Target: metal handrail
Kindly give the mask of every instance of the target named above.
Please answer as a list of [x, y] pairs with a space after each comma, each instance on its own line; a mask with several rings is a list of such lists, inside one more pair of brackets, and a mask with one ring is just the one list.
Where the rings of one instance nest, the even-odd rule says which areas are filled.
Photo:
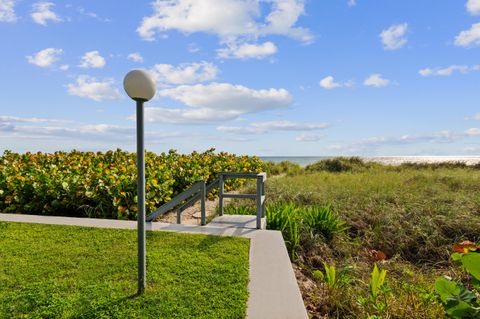
[[[182, 212], [193, 205], [200, 199], [201, 195], [202, 194], [198, 193], [184, 204], [177, 209], [177, 212]], [[215, 180], [210, 184], [206, 186], [206, 194], [208, 194], [213, 188], [218, 187], [219, 183], [219, 179], [218, 178]]]
[[[256, 200], [257, 229], [261, 229], [261, 220], [265, 215], [265, 187], [266, 173], [225, 172], [220, 172], [217, 179], [208, 185], [202, 180], [195, 183], [189, 188], [172, 199], [147, 216], [146, 220], [150, 222], [159, 216], [167, 212], [172, 210], [176, 207], [181, 204], [176, 210], [177, 214], [177, 223], [181, 224], [181, 215], [184, 210], [193, 205], [199, 200], [201, 201], [201, 225], [206, 225], [206, 209], [205, 205], [206, 199], [206, 195], [215, 187], [219, 187], [219, 213], [222, 217], [224, 208], [223, 198], [243, 198]], [[256, 194], [233, 194], [225, 193], [224, 188], [224, 184], [226, 180], [233, 178], [239, 178], [256, 179]]]
[[[205, 181], [202, 180], [195, 183], [187, 190], [179, 194], [171, 200], [160, 207], [158, 209], [147, 216], [147, 221], [150, 222], [159, 216], [173, 209], [178, 205], [184, 201], [188, 199], [193, 195], [199, 195], [200, 199], [202, 199], [201, 193], [204, 188], [205, 190]], [[203, 215], [203, 211], [202, 214]]]
[[[261, 229], [261, 221], [265, 216], [265, 182], [267, 177], [265, 173], [257, 173], [235, 172], [219, 172], [219, 215], [222, 216], [224, 212], [224, 198], [233, 198], [248, 199], [252, 199], [256, 201], [256, 225], [257, 229]], [[225, 181], [234, 178], [256, 179], [256, 194], [235, 194], [225, 193], [224, 186]]]

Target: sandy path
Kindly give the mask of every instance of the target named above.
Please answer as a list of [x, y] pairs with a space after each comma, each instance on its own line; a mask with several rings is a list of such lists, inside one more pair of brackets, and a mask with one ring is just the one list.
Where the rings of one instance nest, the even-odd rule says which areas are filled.
[[[182, 216], [181, 223], [189, 225], [200, 225], [201, 221], [200, 200], [192, 206], [188, 208], [182, 212]], [[205, 204], [206, 204], [206, 208], [207, 222], [211, 219], [208, 218], [217, 215], [218, 203], [218, 197], [213, 200], [207, 200]], [[163, 215], [159, 218], [157, 220], [161, 222], [176, 224], [177, 218], [176, 210], [173, 210]], [[231, 199], [227, 198], [224, 201], [224, 207], [228, 204]]]

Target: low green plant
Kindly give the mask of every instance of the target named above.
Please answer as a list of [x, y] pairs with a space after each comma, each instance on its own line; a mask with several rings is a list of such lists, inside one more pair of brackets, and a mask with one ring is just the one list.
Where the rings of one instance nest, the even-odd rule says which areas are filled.
[[293, 204], [277, 203], [275, 204], [267, 205], [266, 210], [267, 229], [279, 230], [281, 231], [285, 230], [289, 221], [291, 217], [295, 212], [296, 208]]
[[278, 163], [272, 162], [270, 161], [265, 163], [266, 170], [267, 174], [271, 176], [280, 175], [284, 174], [288, 176], [292, 176], [300, 174], [303, 172], [303, 169], [299, 164], [293, 163], [289, 161], [283, 161]]
[[291, 203], [279, 203], [275, 204], [269, 205], [266, 208], [267, 229], [272, 229], [281, 231], [292, 260], [295, 259], [296, 251], [300, 243], [301, 225], [300, 212], [300, 208]]
[[387, 309], [387, 305], [386, 301], [379, 301], [379, 296], [384, 293], [388, 291], [385, 285], [385, 281], [387, 273], [386, 269], [380, 269], [375, 262], [371, 275], [371, 279], [369, 285], [369, 293], [368, 297], [359, 296], [358, 300], [358, 304], [367, 309], [372, 309], [380, 313]]
[[478, 299], [480, 295], [480, 254], [478, 251], [480, 247], [472, 243], [468, 246], [460, 249], [465, 252], [461, 253], [457, 252], [452, 254], [451, 258], [453, 262], [461, 267], [471, 278], [470, 289], [460, 282], [453, 281], [451, 278], [443, 277], [436, 278], [435, 286], [435, 290], [444, 306], [446, 312], [450, 317], [459, 319], [468, 318], [480, 319], [480, 304]]
[[338, 173], [345, 172], [358, 172], [363, 171], [369, 168], [375, 164], [368, 162], [364, 162], [361, 158], [357, 157], [336, 157], [338, 158], [325, 159], [306, 166], [304, 170], [308, 173], [322, 172], [321, 171]]
[[323, 237], [328, 240], [332, 240], [335, 234], [342, 234], [349, 228], [344, 221], [341, 220], [333, 211], [330, 206], [323, 207], [317, 206], [312, 206], [304, 209], [302, 216], [304, 225], [315, 235], [319, 235]]
[[337, 284], [338, 279], [336, 275], [336, 269], [334, 265], [328, 265], [324, 263], [325, 274], [326, 282], [330, 288], [335, 288], [335, 287]]
[[269, 204], [266, 209], [267, 228], [281, 231], [285, 240], [288, 249], [293, 261], [297, 248], [299, 247], [302, 236], [309, 234], [315, 236], [320, 236], [328, 240], [332, 239], [334, 235], [344, 233], [347, 228], [344, 222], [339, 219], [337, 215], [333, 212], [329, 206], [325, 207], [316, 206], [304, 207], [296, 205], [292, 203], [280, 203]]
[[256, 213], [256, 207], [243, 205], [239, 206], [236, 206], [230, 205], [224, 208], [224, 214], [231, 215], [255, 215]]
[[325, 282], [330, 289], [335, 289], [343, 287], [347, 285], [351, 282], [350, 278], [348, 274], [349, 267], [344, 267], [337, 270], [334, 264], [328, 265], [327, 263], [323, 263], [324, 269], [324, 273], [319, 270], [315, 270], [312, 275], [317, 279]]
[[462, 284], [445, 277], [439, 277], [435, 283], [435, 290], [439, 296], [445, 308], [446, 313], [453, 318], [480, 318], [480, 307], [476, 300], [477, 299], [476, 295]]
[[385, 269], [379, 269], [377, 265], [378, 264], [375, 264], [371, 276], [371, 281], [369, 286], [372, 299], [375, 302], [381, 292], [381, 288], [383, 287], [385, 280], [387, 272]]

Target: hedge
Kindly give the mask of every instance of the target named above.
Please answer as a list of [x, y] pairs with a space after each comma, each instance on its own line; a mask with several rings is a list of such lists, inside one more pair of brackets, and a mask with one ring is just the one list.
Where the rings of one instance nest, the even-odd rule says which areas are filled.
[[[101, 153], [73, 151], [69, 152], [41, 153], [32, 153], [18, 154], [6, 150], [0, 158], [0, 211], [6, 213], [17, 213], [123, 219], [137, 219], [136, 178], [136, 154], [118, 150]], [[146, 203], [147, 213], [152, 211], [199, 180], [204, 179], [208, 182], [214, 181], [219, 171], [246, 172], [258, 172], [264, 169], [264, 163], [257, 157], [241, 156], [221, 152], [217, 154], [211, 149], [202, 153], [180, 154], [174, 150], [159, 155], [146, 151]], [[244, 180], [236, 180], [226, 184], [227, 190], [243, 186]]]

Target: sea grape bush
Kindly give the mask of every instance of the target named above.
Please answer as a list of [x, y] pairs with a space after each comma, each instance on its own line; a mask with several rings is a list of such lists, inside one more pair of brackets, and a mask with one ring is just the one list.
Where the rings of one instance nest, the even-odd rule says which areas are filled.
[[[0, 157], [0, 212], [52, 215], [81, 216], [121, 219], [136, 219], [137, 214], [136, 181], [136, 154], [119, 150], [95, 153], [75, 151], [67, 152], [18, 154], [7, 151]], [[258, 172], [263, 170], [263, 163], [259, 158], [223, 153], [215, 153], [214, 148], [202, 153], [194, 152], [188, 155], [171, 150], [167, 153], [157, 154], [146, 152], [146, 202], [147, 212], [150, 212], [190, 186], [195, 182], [202, 179], [212, 182], [220, 171], [244, 172]], [[231, 180], [226, 185], [227, 190], [240, 187], [244, 184], [245, 180]]]
[[435, 285], [435, 290], [444, 306], [446, 312], [449, 317], [461, 319], [466, 318], [472, 318], [476, 319], [480, 318], [480, 246], [470, 241], [465, 241], [453, 247], [456, 252], [452, 254], [451, 258], [455, 265], [459, 265], [467, 273], [470, 278], [468, 285], [466, 286], [461, 282], [454, 281], [450, 278], [444, 277], [437, 278]]

